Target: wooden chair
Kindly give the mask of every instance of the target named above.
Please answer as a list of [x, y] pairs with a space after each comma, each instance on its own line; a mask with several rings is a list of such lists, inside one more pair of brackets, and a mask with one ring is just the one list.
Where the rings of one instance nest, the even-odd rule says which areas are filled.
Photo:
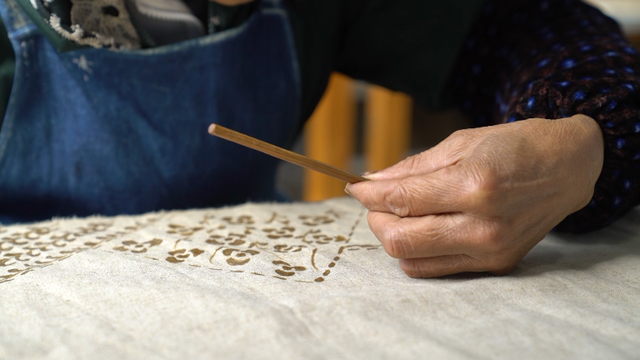
[[[406, 95], [393, 92], [377, 86], [369, 86], [365, 102], [365, 120], [364, 129], [356, 129], [357, 110], [354, 81], [342, 75], [334, 74], [326, 92], [316, 111], [305, 128], [305, 152], [309, 156], [346, 170], [353, 171], [351, 163], [355, 154], [355, 141], [359, 130], [363, 131], [364, 139], [365, 170], [376, 170], [385, 168], [403, 159], [409, 150], [412, 112], [412, 100]], [[640, 48], [640, 0], [587, 0], [618, 20], [634, 45]], [[306, 171], [304, 176], [303, 199], [309, 201], [322, 200], [327, 198], [344, 195], [344, 183], [340, 181], [312, 171]]]
[[[357, 102], [354, 82], [344, 75], [334, 74], [331, 79], [327, 91], [305, 129], [305, 152], [307, 156], [330, 164], [352, 172], [352, 163], [355, 153], [357, 115]], [[368, 86], [365, 104], [364, 145], [365, 165], [366, 170], [377, 170], [385, 168], [403, 159], [409, 150], [412, 112], [412, 99], [405, 94], [393, 92], [378, 86]], [[345, 183], [313, 171], [305, 171], [303, 193], [304, 201], [316, 201], [338, 196], [344, 196]]]

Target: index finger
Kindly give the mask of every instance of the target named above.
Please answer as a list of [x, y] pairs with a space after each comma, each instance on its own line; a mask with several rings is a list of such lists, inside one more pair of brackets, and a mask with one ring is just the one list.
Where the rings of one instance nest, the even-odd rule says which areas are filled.
[[466, 192], [465, 182], [461, 180], [459, 175], [449, 168], [445, 168], [434, 173], [397, 179], [383, 180], [377, 180], [347, 185], [346, 191], [371, 211], [392, 213], [401, 217], [421, 216], [465, 211], [464, 196]]

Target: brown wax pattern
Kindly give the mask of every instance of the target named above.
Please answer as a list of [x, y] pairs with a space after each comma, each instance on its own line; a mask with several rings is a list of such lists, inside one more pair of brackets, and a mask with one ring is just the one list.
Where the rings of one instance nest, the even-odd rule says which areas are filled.
[[117, 256], [133, 256], [165, 266], [187, 266], [227, 276], [237, 276], [241, 274], [269, 279], [307, 283], [320, 283], [326, 281], [339, 265], [340, 259], [350, 252], [382, 249], [379, 244], [353, 238], [354, 231], [364, 217], [365, 209], [355, 214], [324, 206], [308, 207], [309, 213], [299, 214], [294, 211], [280, 211], [281, 207], [249, 206], [246, 213], [238, 213], [234, 208], [214, 210], [197, 210], [108, 218], [56, 220], [36, 225], [16, 225], [0, 229], [0, 284], [13, 280], [32, 271], [70, 259], [76, 254], [88, 251], [100, 251], [112, 253]]

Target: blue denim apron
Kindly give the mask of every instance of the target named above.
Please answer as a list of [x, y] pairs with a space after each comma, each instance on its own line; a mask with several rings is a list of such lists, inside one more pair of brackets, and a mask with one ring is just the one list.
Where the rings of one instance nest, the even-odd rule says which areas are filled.
[[54, 216], [134, 214], [157, 210], [216, 206], [250, 201], [267, 201], [276, 199], [275, 184], [276, 160], [260, 153], [208, 135], [207, 126], [214, 122], [284, 147], [291, 146], [297, 128], [300, 85], [293, 39], [286, 11], [279, 0], [263, 0], [255, 14], [241, 27], [189, 41], [153, 49], [117, 52], [101, 49], [87, 49], [58, 53], [11, 0], [0, 0], [0, 10], [16, 53], [16, 74], [10, 100], [0, 134], [0, 220], [3, 224], [41, 220]]

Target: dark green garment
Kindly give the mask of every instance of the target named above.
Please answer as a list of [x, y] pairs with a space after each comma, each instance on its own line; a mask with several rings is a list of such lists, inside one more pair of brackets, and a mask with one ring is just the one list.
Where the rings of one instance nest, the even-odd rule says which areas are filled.
[[[338, 71], [352, 77], [408, 93], [419, 103], [429, 108], [436, 109], [448, 105], [449, 96], [444, 90], [462, 43], [484, 1], [474, 0], [439, 1], [431, 0], [286, 0], [290, 12], [292, 26], [298, 53], [302, 83], [301, 120], [306, 120], [311, 114], [322, 96], [332, 71]], [[0, 42], [0, 102], [3, 113], [7, 102], [13, 71], [13, 53], [4, 33]], [[28, 0], [16, 0], [59, 51], [72, 51], [79, 47], [53, 32], [33, 8]], [[248, 15], [245, 7], [227, 7], [216, 5], [214, 10], [224, 19], [232, 19], [231, 25], [235, 25]]]

